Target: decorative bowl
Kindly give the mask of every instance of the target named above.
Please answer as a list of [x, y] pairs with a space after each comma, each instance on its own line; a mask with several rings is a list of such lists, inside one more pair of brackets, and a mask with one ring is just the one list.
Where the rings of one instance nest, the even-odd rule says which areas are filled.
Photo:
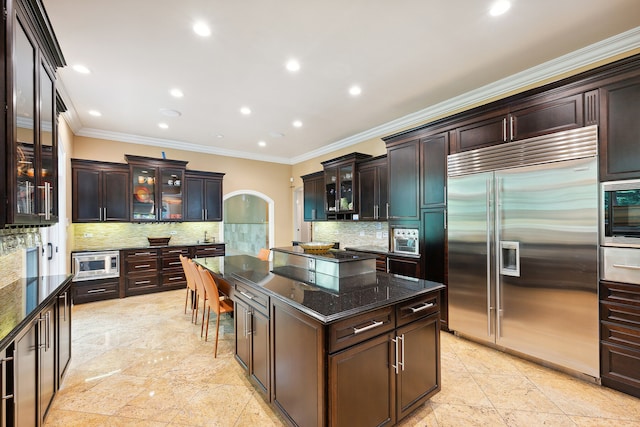
[[154, 247], [157, 246], [166, 246], [169, 242], [171, 238], [172, 237], [149, 237], [146, 239], [148, 239], [150, 246]]
[[300, 243], [299, 246], [303, 248], [305, 252], [310, 253], [322, 254], [327, 252], [334, 246], [334, 242], [308, 242], [304, 243]]

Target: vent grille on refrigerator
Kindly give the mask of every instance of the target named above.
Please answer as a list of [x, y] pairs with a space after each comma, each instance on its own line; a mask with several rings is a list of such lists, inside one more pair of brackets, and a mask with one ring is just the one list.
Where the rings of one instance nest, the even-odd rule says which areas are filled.
[[598, 156], [598, 132], [597, 125], [580, 128], [498, 145], [449, 155], [447, 160], [449, 177], [489, 171], [561, 161]]

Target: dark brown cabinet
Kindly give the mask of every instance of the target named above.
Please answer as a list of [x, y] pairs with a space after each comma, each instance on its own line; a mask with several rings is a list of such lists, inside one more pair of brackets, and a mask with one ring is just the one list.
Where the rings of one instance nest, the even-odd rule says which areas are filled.
[[387, 269], [388, 273], [397, 274], [410, 277], [421, 278], [421, 257], [409, 257], [393, 254], [389, 254], [387, 257]]
[[60, 388], [63, 379], [71, 360], [71, 333], [72, 321], [71, 317], [72, 299], [71, 288], [69, 287], [60, 294], [57, 298], [55, 330], [56, 334], [56, 370], [57, 374], [56, 381], [56, 389]]
[[139, 250], [126, 250], [121, 252], [124, 263], [124, 272], [125, 294], [127, 296], [135, 295], [145, 293], [155, 292], [161, 283], [158, 277], [158, 249], [141, 249]]
[[160, 284], [163, 288], [172, 289], [186, 287], [186, 279], [180, 258], [180, 254], [189, 258], [190, 252], [189, 247], [166, 247], [159, 250], [160, 259], [159, 260], [160, 270], [159, 272], [161, 276]]
[[507, 126], [508, 116], [506, 109], [483, 114], [473, 119], [470, 124], [465, 124], [455, 129], [454, 134], [455, 134], [456, 152], [465, 151], [503, 143], [507, 141]]
[[600, 177], [602, 181], [635, 178], [640, 178], [640, 77], [633, 78], [602, 87], [599, 92], [600, 104]]
[[600, 346], [601, 380], [603, 385], [619, 390], [640, 398], [640, 285], [613, 282], [601, 281], [599, 290], [600, 300]]
[[326, 220], [326, 215], [324, 205], [324, 172], [320, 171], [315, 173], [306, 175], [301, 177], [303, 180], [303, 203], [304, 207], [303, 216], [303, 221], [319, 221]]
[[73, 282], [72, 289], [74, 304], [78, 304], [102, 300], [118, 298], [120, 295], [120, 285], [119, 278], [108, 278], [106, 279], [99, 279]]
[[[447, 235], [446, 236], [447, 220], [446, 216], [447, 212], [445, 208], [435, 208], [422, 210], [422, 245], [421, 252], [422, 266], [421, 270], [423, 274], [424, 279], [442, 283], [446, 286], [448, 282]], [[447, 287], [442, 292], [441, 321], [445, 327], [448, 322], [448, 300]]]
[[420, 157], [418, 140], [413, 140], [399, 144], [387, 145], [388, 179], [389, 200], [388, 215], [388, 220], [419, 220], [419, 188], [420, 176], [419, 161]]
[[234, 313], [236, 348], [236, 359], [248, 372], [250, 377], [267, 399], [269, 399], [270, 391], [270, 352], [269, 297], [262, 293], [241, 283], [235, 283], [235, 308]]
[[64, 104], [56, 102], [56, 69], [66, 65], [50, 23], [40, 0], [14, 0], [5, 2], [4, 14], [5, 22], [5, 33], [3, 54], [5, 119], [0, 127], [3, 136], [0, 143], [0, 161], [4, 174], [0, 183], [0, 199], [5, 204], [0, 211], [0, 225], [48, 225], [58, 221], [58, 177], [57, 116]]
[[223, 192], [222, 185], [224, 173], [217, 173], [187, 171], [185, 174], [185, 221], [222, 221], [223, 217]]
[[360, 161], [371, 158], [370, 155], [359, 153], [353, 153], [334, 159], [322, 162], [324, 170], [324, 206], [327, 219], [351, 219], [353, 214], [357, 214], [359, 209], [357, 163]]
[[72, 222], [130, 222], [130, 214], [129, 209], [130, 203], [129, 168], [125, 165], [121, 164], [72, 159]]
[[358, 164], [359, 199], [359, 219], [363, 220], [386, 221], [388, 216], [388, 181], [387, 160], [386, 155]]
[[422, 208], [446, 205], [446, 184], [447, 176], [446, 165], [449, 142], [449, 132], [445, 132], [420, 139], [421, 179]]

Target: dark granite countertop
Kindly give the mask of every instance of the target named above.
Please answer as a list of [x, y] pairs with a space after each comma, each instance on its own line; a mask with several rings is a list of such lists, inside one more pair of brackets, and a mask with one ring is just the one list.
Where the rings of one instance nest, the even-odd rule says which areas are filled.
[[50, 303], [63, 287], [71, 281], [73, 275], [54, 275], [20, 279], [0, 289], [0, 349], [8, 345], [27, 324], [44, 308]]
[[443, 284], [424, 280], [378, 272], [372, 272], [340, 279], [314, 274], [313, 283], [309, 280], [309, 270], [292, 267], [281, 267], [272, 270], [270, 263], [247, 255], [223, 256], [222, 257], [198, 258], [196, 262], [226, 280], [232, 279], [260, 289], [323, 323], [332, 323], [343, 318], [410, 299], [416, 296], [443, 288]]
[[123, 247], [106, 247], [102, 248], [82, 249], [78, 249], [71, 251], [71, 253], [90, 252], [116, 251], [123, 250], [156, 249], [178, 247], [205, 246], [214, 245], [224, 245], [225, 242], [201, 242], [197, 243], [193, 243], [175, 244], [171, 243], [167, 245], [157, 246], [143, 245], [145, 246]]
[[360, 253], [343, 250], [339, 250], [331, 249], [324, 253], [319, 253], [306, 252], [301, 246], [291, 246], [289, 247], [279, 247], [270, 249], [273, 252], [280, 252], [297, 255], [324, 260], [325, 261], [340, 263], [346, 262], [359, 261], [365, 259], [375, 259], [375, 255], [364, 255]]

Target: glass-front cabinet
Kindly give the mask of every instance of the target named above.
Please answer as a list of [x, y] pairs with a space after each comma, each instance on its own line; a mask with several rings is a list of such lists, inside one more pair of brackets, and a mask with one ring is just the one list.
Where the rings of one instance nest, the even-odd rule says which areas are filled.
[[350, 219], [353, 214], [358, 212], [356, 165], [359, 161], [371, 158], [370, 155], [359, 153], [354, 153], [338, 158], [323, 162], [324, 170], [325, 192], [325, 211], [330, 219]]
[[129, 155], [125, 155], [130, 166], [133, 193], [131, 209], [132, 221], [183, 221], [184, 209], [184, 195], [183, 191], [184, 183], [184, 175], [187, 162], [183, 161], [159, 159]]
[[7, 109], [6, 136], [4, 140], [6, 157], [0, 156], [6, 168], [6, 185], [1, 183], [0, 196], [6, 195], [8, 201], [7, 209], [0, 213], [0, 225], [44, 225], [57, 222], [58, 201], [57, 190], [57, 112], [55, 81], [55, 70], [65, 63], [46, 16], [32, 16], [32, 11], [38, 0], [17, 0], [8, 2], [5, 11], [7, 23], [5, 61], [5, 91]]

